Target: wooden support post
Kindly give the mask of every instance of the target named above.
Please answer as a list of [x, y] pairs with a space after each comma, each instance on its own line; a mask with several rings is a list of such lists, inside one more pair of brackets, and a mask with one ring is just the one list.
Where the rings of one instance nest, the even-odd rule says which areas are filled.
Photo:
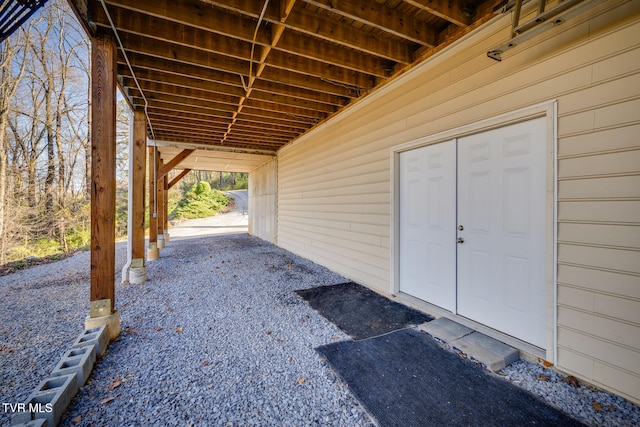
[[145, 264], [145, 242], [144, 223], [146, 164], [146, 117], [143, 109], [135, 109], [133, 115], [129, 152], [129, 207], [128, 211], [129, 217], [129, 231], [128, 260], [123, 269], [122, 280], [137, 284], [147, 281], [147, 274]]
[[[164, 180], [161, 178], [156, 180], [157, 198], [157, 232], [158, 248], [163, 249], [165, 245], [164, 236], [164, 211], [165, 213], [164, 204], [165, 195], [164, 188]], [[157, 161], [158, 168], [161, 169], [163, 165], [162, 158]]]
[[116, 165], [116, 48], [113, 37], [101, 34], [91, 38], [91, 211], [90, 314], [85, 323], [85, 327], [93, 327], [100, 324], [107, 324], [110, 338], [118, 337], [120, 331], [119, 315], [115, 309], [115, 221]]
[[144, 216], [145, 204], [146, 150], [146, 117], [144, 111], [137, 108], [134, 112], [133, 135], [133, 168], [132, 172], [133, 176], [133, 187], [128, 190], [133, 192], [133, 203], [132, 210], [133, 224], [132, 259], [142, 259], [144, 262], [145, 254], [145, 237], [144, 226], [145, 220]]
[[149, 247], [147, 255], [147, 260], [153, 260], [159, 258], [159, 249], [157, 245], [157, 214], [156, 216], [157, 199], [156, 182], [155, 177], [157, 170], [157, 149], [154, 145], [148, 148], [149, 176]]
[[165, 175], [162, 180], [164, 193], [164, 217], [163, 215], [164, 223], [163, 227], [164, 231], [165, 244], [169, 243], [170, 237], [168, 230], [169, 229], [168, 222], [168, 200], [169, 196], [168, 192], [169, 188], [168, 186], [169, 182], [168, 179], [168, 175]]

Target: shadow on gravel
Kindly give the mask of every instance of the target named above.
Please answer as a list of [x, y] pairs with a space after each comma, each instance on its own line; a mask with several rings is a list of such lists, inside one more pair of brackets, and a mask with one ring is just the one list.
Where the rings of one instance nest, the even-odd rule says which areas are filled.
[[404, 427], [419, 426], [583, 426], [583, 424], [548, 405], [534, 395], [511, 384], [486, 370], [481, 366], [443, 348], [425, 333], [414, 329], [404, 329], [385, 335], [361, 341], [348, 341], [331, 344], [317, 348], [365, 407], [378, 421], [381, 427], [399, 426]]
[[314, 309], [319, 313], [355, 339], [358, 340], [380, 335], [412, 325], [417, 325], [432, 320], [432, 317], [406, 306], [390, 300], [375, 292], [353, 282], [296, 291]]

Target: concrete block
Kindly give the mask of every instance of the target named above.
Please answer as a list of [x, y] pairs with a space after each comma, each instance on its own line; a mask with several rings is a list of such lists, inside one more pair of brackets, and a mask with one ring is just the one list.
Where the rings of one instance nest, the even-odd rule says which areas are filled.
[[157, 247], [158, 249], [162, 249], [165, 248], [165, 244], [164, 235], [162, 234], [158, 234], [157, 239]]
[[432, 336], [448, 343], [454, 340], [461, 338], [474, 332], [474, 330], [444, 317], [442, 317], [420, 325], [419, 328]]
[[95, 348], [96, 355], [104, 355], [109, 341], [109, 337], [106, 324], [103, 325], [87, 328], [76, 340], [72, 346], [72, 349], [80, 348], [86, 346], [94, 346]]
[[26, 410], [15, 414], [12, 418], [12, 425], [26, 424], [34, 420], [42, 419], [46, 419], [49, 426], [55, 427], [58, 423], [69, 404], [78, 391], [76, 375], [72, 374], [58, 377], [46, 379], [40, 383], [34, 392], [32, 392], [25, 402]]
[[26, 423], [22, 423], [15, 425], [12, 426], [14, 427], [47, 427], [49, 426], [48, 421], [46, 418], [41, 418], [39, 419], [33, 420]]
[[78, 388], [83, 387], [87, 380], [93, 368], [96, 358], [95, 346], [88, 345], [83, 347], [72, 349], [66, 352], [51, 373], [50, 377], [56, 377], [71, 374], [77, 375], [76, 376]]
[[496, 372], [519, 359], [519, 354], [518, 350], [492, 338], [478, 332], [474, 332], [450, 343], [450, 344], [479, 361], [485, 364], [489, 370]]

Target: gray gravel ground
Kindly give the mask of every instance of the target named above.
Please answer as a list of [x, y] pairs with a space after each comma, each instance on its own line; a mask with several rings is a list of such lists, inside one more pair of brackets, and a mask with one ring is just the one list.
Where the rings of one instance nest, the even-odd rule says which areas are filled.
[[543, 398], [544, 400], [585, 423], [596, 426], [640, 426], [640, 407], [622, 398], [587, 385], [578, 383], [577, 387], [566, 377], [551, 369], [535, 364], [520, 360], [503, 369], [499, 374], [519, 386]]
[[[97, 364], [89, 383], [73, 401], [61, 425], [106, 426], [191, 425], [332, 425], [355, 426], [371, 425], [371, 419], [315, 351], [315, 347], [348, 337], [306, 305], [293, 291], [308, 287], [339, 283], [345, 279], [315, 264], [245, 234], [226, 235], [171, 242], [161, 253], [162, 259], [148, 263], [149, 281], [142, 285], [117, 285], [116, 300], [122, 319], [120, 340], [110, 345], [107, 355]], [[13, 345], [13, 352], [2, 358], [2, 401], [15, 402], [23, 400], [32, 388], [53, 369], [58, 359], [82, 330], [88, 299], [86, 287], [89, 279], [77, 273], [71, 277], [63, 272], [88, 270], [88, 254], [79, 254], [65, 261], [4, 278], [1, 285], [8, 297], [3, 301], [1, 327], [3, 345]], [[61, 275], [55, 282], [45, 281], [54, 268]], [[40, 282], [38, 286], [19, 285], [18, 275], [24, 276], [29, 283]], [[47, 311], [50, 315], [33, 315]]]
[[[314, 350], [317, 346], [350, 338], [296, 297], [294, 290], [344, 282], [344, 277], [247, 234], [229, 234], [171, 241], [161, 253], [161, 259], [148, 263], [150, 281], [142, 285], [116, 285], [116, 303], [122, 317], [122, 332], [118, 341], [110, 345], [107, 355], [98, 362], [88, 383], [78, 394], [60, 424], [64, 426], [147, 426], [152, 425], [185, 426], [267, 425], [290, 426], [324, 425], [339, 426], [369, 426], [375, 424], [346, 387]], [[89, 254], [85, 252], [52, 264], [38, 266], [0, 278], [0, 402], [22, 402], [41, 379], [45, 378], [81, 331], [88, 308]], [[561, 375], [528, 362], [518, 362], [502, 371], [503, 376], [544, 398], [569, 413], [593, 425], [640, 425], [640, 408], [618, 397], [585, 387], [576, 388], [562, 381]], [[123, 266], [125, 245], [118, 244], [116, 272]], [[7, 424], [11, 416], [0, 409], [0, 424]]]

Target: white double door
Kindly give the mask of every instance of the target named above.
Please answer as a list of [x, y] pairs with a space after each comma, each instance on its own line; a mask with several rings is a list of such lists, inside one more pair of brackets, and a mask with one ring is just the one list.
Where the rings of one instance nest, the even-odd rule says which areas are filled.
[[545, 255], [547, 229], [546, 212], [546, 120], [540, 118], [400, 153], [399, 256], [399, 271], [400, 291], [540, 347], [545, 347], [546, 298]]

